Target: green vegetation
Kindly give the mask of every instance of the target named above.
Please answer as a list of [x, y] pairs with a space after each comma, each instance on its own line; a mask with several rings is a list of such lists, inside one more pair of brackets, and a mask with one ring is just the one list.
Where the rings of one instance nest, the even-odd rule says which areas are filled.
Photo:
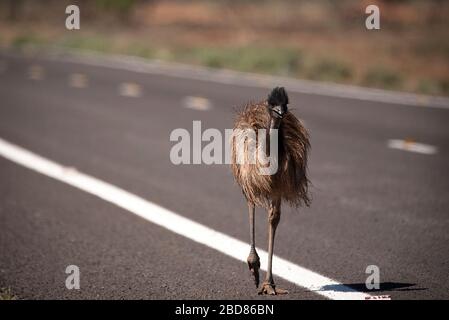
[[126, 55], [243, 71], [309, 79], [436, 95], [449, 95], [449, 44], [446, 40], [449, 36], [448, 3], [435, 0], [425, 1], [382, 1], [381, 31], [366, 31], [363, 16], [366, 3], [346, 0], [335, 3], [327, 0], [301, 1], [247, 0], [243, 1], [175, 0], [156, 1], [152, 0], [104, 0], [82, 1], [83, 13], [80, 31], [69, 31], [64, 28], [59, 2], [52, 1], [46, 6], [35, 5], [33, 0], [9, 1], [0, 1], [0, 46], [20, 48], [30, 47], [56, 47]]
[[379, 88], [390, 89], [400, 89], [403, 81], [400, 75], [393, 71], [389, 70], [384, 67], [377, 67], [375, 68], [370, 68], [366, 74], [362, 82], [365, 85]]
[[20, 48], [27, 45], [42, 45], [46, 44], [46, 41], [32, 34], [23, 34], [25, 35], [20, 35], [14, 38], [12, 42], [12, 46], [16, 48]]
[[215, 68], [226, 68], [250, 72], [268, 73], [282, 75], [296, 75], [300, 69], [302, 62], [302, 55], [300, 51], [288, 48], [279, 48], [244, 46], [246, 47], [226, 48], [221, 48], [199, 47], [188, 50], [177, 50], [174, 54], [174, 58], [183, 62], [194, 63]]
[[315, 62], [309, 69], [306, 74], [309, 79], [322, 81], [339, 82], [344, 82], [352, 78], [352, 72], [349, 66], [344, 63], [343, 62], [329, 59], [323, 59]]
[[129, 12], [130, 9], [135, 5], [136, 1], [134, 0], [96, 0], [95, 5], [101, 9], [111, 10], [118, 11], [122, 11]]
[[68, 48], [86, 50], [90, 50], [104, 53], [113, 51], [113, 47], [111, 41], [104, 37], [98, 36], [73, 36], [71, 37], [66, 37], [57, 42], [56, 45]]
[[[305, 56], [301, 50], [292, 48], [279, 48], [250, 46], [217, 48], [213, 47], [175, 48], [154, 48], [147, 44], [139, 42], [130, 42], [124, 46], [104, 36], [97, 35], [95, 36], [75, 36], [65, 37], [52, 44], [58, 47], [94, 51], [104, 53], [111, 53], [131, 55], [146, 58], [180, 62], [201, 65], [214, 68], [226, 68], [240, 71], [299, 77], [313, 80], [333, 82], [349, 82], [353, 77], [353, 73], [349, 65], [334, 58]], [[396, 73], [381, 67], [369, 69], [362, 81], [363, 85], [387, 89], [401, 89], [402, 78]], [[14, 47], [22, 47], [30, 45], [36, 46], [48, 44], [46, 41], [32, 35], [20, 35], [13, 40]], [[423, 81], [417, 88], [418, 92], [433, 94], [447, 93], [441, 83], [432, 81]]]
[[449, 95], [449, 81], [445, 80], [422, 79], [418, 84], [416, 89], [417, 91], [425, 94], [436, 95]]

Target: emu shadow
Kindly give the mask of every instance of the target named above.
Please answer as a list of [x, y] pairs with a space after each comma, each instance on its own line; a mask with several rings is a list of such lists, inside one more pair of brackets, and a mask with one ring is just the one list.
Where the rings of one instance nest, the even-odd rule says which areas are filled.
[[356, 283], [348, 284], [330, 285], [324, 286], [318, 291], [329, 291], [344, 292], [348, 292], [352, 290], [356, 290], [356, 291], [369, 293], [372, 292], [378, 292], [401, 291], [416, 291], [427, 290], [427, 288], [415, 288], [416, 284], [412, 283], [387, 282], [386, 282], [380, 283], [379, 289], [371, 289], [371, 290], [367, 288], [365, 283]]

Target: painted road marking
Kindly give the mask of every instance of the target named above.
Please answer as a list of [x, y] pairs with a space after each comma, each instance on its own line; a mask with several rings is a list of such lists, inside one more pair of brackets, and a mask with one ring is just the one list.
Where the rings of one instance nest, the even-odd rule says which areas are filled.
[[86, 88], [88, 84], [88, 79], [86, 75], [79, 73], [69, 74], [69, 85], [70, 87], [79, 88]]
[[[247, 264], [246, 257], [249, 251], [249, 244], [246, 243], [193, 221], [118, 187], [78, 171], [72, 167], [66, 167], [38, 155], [16, 145], [10, 143], [0, 138], [0, 155], [18, 164], [52, 178], [70, 185], [91, 194], [139, 216], [144, 219], [194, 241], [209, 247]], [[336, 281], [326, 277], [279, 257], [275, 256], [273, 262], [273, 273], [278, 276], [290, 282], [331, 299], [351, 299], [364, 300], [372, 296], [362, 292], [359, 292]], [[261, 260], [262, 266], [266, 265], [268, 255], [266, 251], [257, 248]], [[327, 288], [339, 288], [338, 291], [324, 289]], [[266, 271], [265, 267], [261, 269]]]
[[45, 72], [43, 67], [38, 65], [32, 65], [29, 69], [28, 71], [28, 75], [29, 79], [38, 81], [43, 79], [45, 75]]
[[398, 92], [340, 84], [335, 84], [313, 81], [235, 71], [224, 69], [216, 69], [205, 67], [149, 60], [143, 58], [120, 55], [104, 55], [80, 53], [60, 54], [53, 52], [39, 58], [48, 60], [68, 62], [135, 72], [144, 74], [159, 75], [224, 84], [271, 89], [275, 86], [283, 86], [292, 92], [317, 95], [378, 102], [394, 105], [421, 106], [436, 108], [449, 109], [449, 99], [445, 97], [426, 96], [417, 94]]
[[404, 140], [398, 139], [391, 139], [390, 141], [389, 139], [387, 144], [389, 148], [401, 150], [418, 153], [430, 155], [435, 154], [438, 152], [438, 148], [434, 146], [426, 144], [415, 142], [413, 140], [409, 139]]
[[119, 93], [121, 96], [130, 97], [135, 97], [133, 98], [141, 97], [142, 93], [142, 89], [141, 86], [135, 83], [131, 83], [125, 82], [126, 83], [121, 83], [119, 87]]
[[206, 98], [195, 96], [187, 96], [184, 100], [184, 106], [187, 108], [193, 109], [195, 110], [206, 111], [211, 109], [211, 102]]

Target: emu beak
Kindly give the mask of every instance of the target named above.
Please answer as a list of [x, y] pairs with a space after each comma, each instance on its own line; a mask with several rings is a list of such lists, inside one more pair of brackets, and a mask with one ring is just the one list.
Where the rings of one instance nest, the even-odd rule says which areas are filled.
[[285, 114], [286, 110], [286, 108], [284, 108], [281, 106], [274, 106], [272, 109], [272, 110], [277, 118], [278, 118], [282, 119], [284, 114]]

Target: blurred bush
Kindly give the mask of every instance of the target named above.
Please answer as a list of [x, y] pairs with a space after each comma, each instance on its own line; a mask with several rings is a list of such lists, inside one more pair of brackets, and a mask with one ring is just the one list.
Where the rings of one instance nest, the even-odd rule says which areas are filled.
[[284, 48], [277, 48], [250, 46], [245, 47], [227, 48], [200, 47], [192, 50], [182, 51], [178, 52], [177, 56], [182, 60], [191, 61], [211, 67], [218, 68], [230, 68], [244, 71], [270, 73], [286, 75], [296, 75], [300, 69], [302, 56], [299, 50]]
[[95, 0], [96, 9], [101, 11], [104, 14], [109, 12], [119, 17], [122, 22], [129, 22], [131, 10], [135, 4], [136, 6], [137, 0]]
[[95, 0], [95, 5], [101, 9], [129, 12], [133, 5], [135, 5], [136, 1], [137, 0]]
[[395, 72], [386, 69], [382, 66], [380, 66], [375, 68], [371, 67], [366, 74], [364, 78], [362, 83], [365, 85], [375, 87], [387, 89], [400, 89], [402, 84], [402, 80], [400, 76]]
[[[300, 0], [122, 0], [1, 0], [0, 5], [0, 46], [24, 47], [28, 46], [49, 45], [134, 55], [143, 57], [177, 61], [214, 67], [291, 76], [322, 81], [329, 81], [434, 94], [448, 94], [449, 66], [449, 1], [433, 0], [424, 1], [412, 0], [316, 0], [312, 1]], [[65, 8], [69, 4], [78, 4], [81, 10], [81, 31], [69, 31], [64, 28]], [[378, 5], [381, 12], [381, 30], [369, 31], [365, 28], [365, 7], [370, 4]]]
[[329, 59], [320, 60], [310, 67], [307, 73], [309, 79], [316, 80], [334, 82], [343, 82], [349, 80], [352, 76], [352, 71], [348, 65], [340, 61]]

